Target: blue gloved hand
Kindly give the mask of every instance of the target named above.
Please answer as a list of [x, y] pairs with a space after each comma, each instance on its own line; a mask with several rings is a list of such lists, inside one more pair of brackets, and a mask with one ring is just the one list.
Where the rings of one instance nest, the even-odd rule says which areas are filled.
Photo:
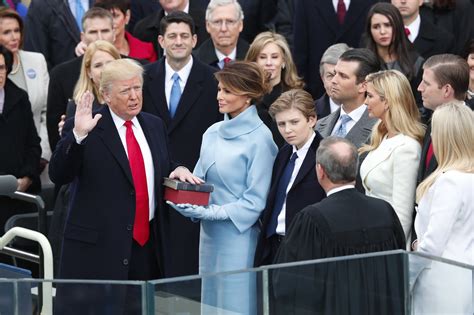
[[225, 220], [229, 218], [227, 214], [223, 208], [218, 206], [212, 205], [206, 207], [188, 204], [175, 204], [170, 201], [166, 201], [168, 204], [184, 216], [194, 219], [207, 220]]

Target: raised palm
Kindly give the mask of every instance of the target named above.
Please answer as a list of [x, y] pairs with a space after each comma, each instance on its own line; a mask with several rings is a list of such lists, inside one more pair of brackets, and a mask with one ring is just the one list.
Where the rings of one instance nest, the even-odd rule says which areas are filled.
[[101, 114], [96, 114], [93, 118], [92, 113], [92, 105], [94, 100], [94, 96], [90, 91], [86, 91], [82, 96], [79, 103], [76, 108], [75, 119], [75, 123], [74, 130], [77, 136], [81, 137], [87, 135], [97, 124], [97, 123], [102, 116]]

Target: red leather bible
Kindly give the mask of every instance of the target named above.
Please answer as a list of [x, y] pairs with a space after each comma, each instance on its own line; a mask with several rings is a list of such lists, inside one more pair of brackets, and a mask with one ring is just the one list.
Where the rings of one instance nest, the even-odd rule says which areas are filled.
[[214, 186], [210, 184], [199, 184], [201, 185], [191, 184], [186, 182], [182, 182], [178, 180], [167, 178], [165, 176], [163, 185], [165, 186], [164, 199], [172, 202], [176, 204], [186, 204], [186, 203], [194, 205], [206, 206], [209, 204], [209, 200], [210, 194], [213, 190]]

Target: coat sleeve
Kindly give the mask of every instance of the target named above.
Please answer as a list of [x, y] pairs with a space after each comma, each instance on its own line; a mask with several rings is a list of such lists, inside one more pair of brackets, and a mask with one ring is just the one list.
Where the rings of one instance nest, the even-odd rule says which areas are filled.
[[60, 185], [68, 184], [79, 174], [81, 167], [84, 148], [87, 141], [87, 137], [83, 140], [81, 144], [77, 144], [74, 135], [72, 131], [73, 127], [73, 118], [66, 121], [63, 130], [63, 135], [52, 155], [49, 165], [49, 174], [51, 179], [55, 184]]
[[60, 120], [61, 115], [65, 114], [68, 101], [68, 97], [64, 95], [63, 90], [60, 85], [61, 78], [58, 77], [57, 68], [52, 70], [48, 87], [47, 108], [47, 113], [46, 120], [47, 130], [49, 141], [50, 147], [53, 152], [60, 138], [58, 131], [58, 124]]
[[25, 121], [24, 121], [27, 132], [25, 133], [26, 137], [24, 144], [24, 160], [20, 171], [18, 175], [20, 177], [26, 176], [33, 179], [39, 175], [39, 164], [41, 153], [40, 139], [38, 136], [34, 122], [33, 115], [31, 110], [31, 106], [26, 93], [25, 92], [23, 98], [20, 103], [23, 108]]
[[462, 207], [462, 195], [464, 191], [458, 187], [454, 177], [445, 175], [441, 175], [433, 185], [433, 198], [431, 203], [429, 224], [424, 235], [419, 235], [418, 251], [431, 255], [437, 256], [441, 256], [445, 249], [447, 241], [452, 233], [453, 226], [458, 217]]
[[404, 231], [406, 240], [409, 240], [409, 235], [412, 225], [414, 207], [417, 176], [420, 158], [421, 146], [417, 143], [413, 142], [409, 142], [395, 149], [394, 148], [393, 157], [394, 157], [392, 178], [393, 182], [392, 200], [393, 200], [392, 206], [397, 214]]
[[47, 107], [47, 94], [49, 83], [49, 75], [47, 66], [46, 61], [43, 55], [39, 55], [41, 56], [39, 64], [42, 86], [41, 84], [41, 89], [46, 91], [46, 97], [42, 100], [45, 102], [41, 104], [40, 129], [38, 133], [41, 139], [42, 157], [49, 160], [51, 155], [51, 148], [50, 148], [48, 135], [46, 123]]

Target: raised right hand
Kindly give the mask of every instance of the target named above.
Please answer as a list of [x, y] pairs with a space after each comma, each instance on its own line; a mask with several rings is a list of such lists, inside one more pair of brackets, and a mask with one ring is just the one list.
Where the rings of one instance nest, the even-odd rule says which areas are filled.
[[77, 136], [82, 137], [87, 135], [97, 124], [97, 123], [102, 116], [101, 114], [96, 114], [93, 118], [92, 113], [92, 106], [94, 98], [93, 94], [89, 91], [86, 91], [82, 96], [80, 101], [76, 108], [75, 118], [75, 122], [74, 131]]

